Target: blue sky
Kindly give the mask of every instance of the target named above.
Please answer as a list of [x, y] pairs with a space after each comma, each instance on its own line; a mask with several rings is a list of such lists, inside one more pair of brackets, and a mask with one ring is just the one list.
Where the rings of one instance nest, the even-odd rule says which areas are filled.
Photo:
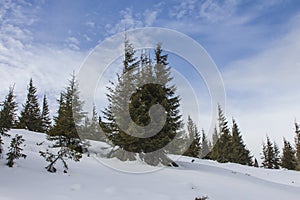
[[[12, 1], [0, 0], [0, 76], [1, 84], [0, 93], [2, 97], [7, 93], [8, 87], [14, 83], [18, 101], [23, 103], [25, 99], [24, 91], [31, 76], [34, 80], [41, 96], [44, 93], [48, 94], [54, 111], [56, 107], [55, 99], [66, 84], [69, 77], [73, 70], [77, 71], [91, 50], [105, 39], [127, 28], [160, 27], [172, 29], [184, 33], [202, 45], [216, 64], [222, 76], [227, 96], [226, 112], [229, 119], [234, 116], [239, 124], [249, 147], [257, 157], [266, 134], [281, 144], [283, 136], [292, 142], [293, 138], [293, 123], [295, 118], [300, 120], [300, 95], [299, 90], [300, 58], [300, 2], [296, 0], [244, 1], [235, 0], [221, 1], [212, 0], [208, 1], [197, 1], [193, 0], [185, 1], [120, 1], [115, 0], [107, 1], [73, 1], [69, 0], [35, 1], [18, 0]], [[207, 91], [204, 91], [202, 109], [203, 115], [208, 114], [207, 108], [209, 101]], [[208, 130], [205, 117], [200, 117], [200, 126]], [[183, 64], [186, 62], [174, 59], [173, 66]]]

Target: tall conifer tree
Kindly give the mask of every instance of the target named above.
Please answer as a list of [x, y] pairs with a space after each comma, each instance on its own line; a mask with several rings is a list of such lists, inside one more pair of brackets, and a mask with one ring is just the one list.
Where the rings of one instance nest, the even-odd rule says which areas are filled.
[[51, 126], [51, 121], [50, 114], [49, 110], [48, 103], [46, 95], [44, 95], [43, 100], [43, 104], [41, 118], [41, 132], [47, 133], [50, 130]]
[[284, 168], [291, 170], [295, 170], [296, 168], [296, 164], [297, 164], [296, 160], [295, 151], [290, 143], [284, 138], [284, 144], [283, 151], [281, 159], [281, 166]]
[[30, 80], [28, 90], [26, 103], [23, 105], [23, 109], [19, 118], [19, 121], [18, 128], [22, 128], [27, 129], [31, 131], [40, 131], [41, 129], [41, 125], [40, 121], [41, 113], [39, 105], [38, 98], [36, 93], [37, 91], [35, 86], [33, 86], [33, 82], [31, 78]]
[[8, 129], [15, 127], [16, 118], [17, 104], [15, 100], [14, 89], [14, 87], [10, 87], [9, 90], [9, 92], [5, 99], [1, 105], [0, 116], [0, 127]]
[[[155, 64], [151, 65], [151, 59], [144, 55], [141, 56], [141, 60], [136, 59], [136, 51], [126, 38], [125, 43], [125, 56], [123, 64], [123, 74], [119, 75], [117, 83], [108, 88], [109, 93], [107, 95], [109, 103], [108, 107], [103, 112], [105, 121], [101, 122], [101, 128], [105, 131], [107, 136], [115, 145], [119, 146], [121, 150], [125, 150], [127, 152], [118, 153], [120, 160], [135, 159], [134, 153], [139, 154], [145, 162], [155, 165], [161, 162], [167, 165], [171, 162], [166, 156], [165, 150], [157, 151], [166, 146], [176, 135], [178, 131], [182, 126], [181, 116], [179, 114], [179, 97], [175, 95], [175, 86], [169, 86], [171, 80], [170, 71], [167, 61], [167, 55], [162, 53], [160, 44], [155, 51]], [[136, 137], [127, 133], [137, 133], [137, 135], [148, 135], [140, 130], [136, 130], [135, 125], [143, 127], [150, 123], [149, 108], [156, 104], [160, 104], [166, 109], [166, 122], [161, 130], [155, 135], [148, 138]], [[154, 119], [157, 124], [163, 122], [163, 116], [158, 116]], [[156, 156], [153, 153], [151, 158], [143, 157], [144, 153], [149, 153], [148, 155], [157, 150]], [[136, 124], [131, 124], [131, 119]], [[146, 79], [153, 79], [152, 82]], [[127, 116], [129, 111], [130, 117]]]
[[295, 148], [296, 152], [296, 164], [297, 162], [296, 170], [300, 171], [300, 128], [298, 123], [296, 121], [295, 123], [295, 146], [296, 150]]
[[204, 158], [205, 157], [209, 154], [210, 150], [209, 143], [207, 139], [207, 135], [205, 133], [203, 129], [202, 130], [201, 143], [200, 158]]
[[48, 149], [45, 151], [40, 151], [40, 155], [45, 158], [45, 160], [50, 163], [46, 168], [50, 173], [55, 173], [57, 169], [55, 167], [56, 162], [60, 160], [63, 164], [64, 168], [64, 172], [67, 173], [68, 167], [66, 159], [70, 159], [75, 161], [79, 161], [82, 156], [83, 149], [80, 137], [78, 132], [81, 128], [82, 121], [85, 116], [85, 112], [82, 111], [83, 103], [79, 97], [79, 86], [74, 73], [73, 73], [65, 92], [62, 92], [58, 101], [59, 103], [59, 107], [57, 115], [54, 119], [54, 123], [53, 127], [49, 131], [47, 139], [55, 143], [50, 148], [58, 148], [58, 150], [55, 154]]
[[200, 133], [196, 125], [193, 120], [192, 120], [190, 116], [188, 116], [187, 127], [188, 134], [190, 138], [189, 138], [191, 141], [191, 143], [189, 147], [184, 154], [186, 156], [194, 157], [198, 158], [200, 155], [200, 149], [201, 151], [200, 142], [201, 138], [200, 137]]
[[250, 152], [246, 147], [246, 146], [243, 141], [239, 128], [235, 120], [233, 118], [232, 135], [232, 146], [233, 150], [232, 154], [232, 158], [231, 162], [237, 163], [245, 165], [250, 165], [250, 167], [253, 163], [252, 162], [252, 155], [251, 157]]
[[219, 133], [220, 137], [216, 144], [214, 146], [210, 154], [210, 158], [219, 162], [230, 162], [232, 159], [232, 154], [233, 150], [232, 145], [232, 136], [230, 135], [230, 131], [228, 125], [228, 123], [222, 109], [220, 105], [218, 105], [218, 119]]

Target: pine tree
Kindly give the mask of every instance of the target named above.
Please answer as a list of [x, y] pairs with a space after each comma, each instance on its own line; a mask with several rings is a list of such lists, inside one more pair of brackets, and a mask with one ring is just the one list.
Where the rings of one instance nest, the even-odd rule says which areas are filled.
[[15, 96], [13, 92], [14, 91], [14, 87], [10, 87], [9, 90], [9, 92], [5, 99], [1, 104], [0, 117], [0, 157], [1, 159], [4, 151], [3, 146], [4, 143], [2, 138], [5, 137], [10, 137], [10, 135], [6, 132], [10, 129], [14, 127], [16, 119], [16, 113], [15, 113], [17, 109], [17, 104], [15, 101]]
[[16, 118], [17, 104], [15, 101], [14, 88], [15, 87], [10, 87], [9, 90], [9, 92], [2, 104], [1, 103], [2, 108], [0, 111], [0, 127], [8, 129], [15, 127]]
[[280, 156], [280, 151], [278, 146], [274, 141], [274, 162], [273, 160], [274, 169], [279, 169], [280, 167], [280, 161], [281, 163]]
[[281, 160], [281, 167], [291, 170], [295, 170], [296, 168], [296, 160], [295, 151], [289, 142], [284, 138], [284, 146], [282, 155]]
[[43, 104], [41, 118], [41, 122], [40, 120], [41, 124], [40, 126], [41, 128], [41, 132], [46, 133], [50, 130], [51, 126], [51, 121], [50, 114], [48, 106], [48, 103], [46, 95], [44, 95], [43, 100]]
[[13, 167], [14, 163], [14, 160], [21, 158], [27, 159], [25, 158], [28, 156], [22, 153], [23, 148], [22, 150], [21, 146], [25, 140], [22, 136], [17, 134], [11, 141], [9, 148], [9, 150], [7, 154], [7, 164], [9, 167]]
[[232, 154], [232, 158], [231, 162], [238, 163], [244, 165], [250, 165], [250, 167], [253, 163], [252, 162], [252, 155], [251, 157], [250, 152], [246, 147], [246, 146], [243, 141], [242, 138], [239, 128], [235, 120], [233, 118], [232, 135], [232, 146], [233, 150]]
[[275, 168], [275, 162], [274, 162], [276, 159], [275, 153], [276, 155], [275, 150], [273, 143], [270, 140], [268, 136], [267, 135], [267, 140], [266, 145], [264, 142], [263, 147], [263, 151], [262, 160], [263, 158], [262, 166], [265, 168], [271, 169]]
[[54, 126], [50, 130], [48, 134], [48, 140], [55, 142], [50, 148], [54, 148], [59, 150], [54, 153], [47, 149], [46, 152], [40, 151], [40, 155], [45, 158], [49, 165], [46, 167], [47, 171], [54, 173], [56, 170], [55, 165], [58, 160], [62, 161], [64, 168], [64, 172], [67, 172], [68, 166], [66, 160], [69, 159], [76, 161], [78, 161], [81, 159], [83, 150], [82, 144], [77, 130], [81, 129], [82, 120], [85, 116], [85, 114], [82, 110], [83, 102], [79, 98], [78, 82], [77, 82], [74, 73], [70, 80], [65, 92], [62, 92], [58, 101], [59, 103], [58, 115], [54, 119]]
[[[108, 88], [109, 93], [107, 95], [109, 103], [108, 107], [103, 111], [105, 122], [101, 122], [101, 128], [105, 131], [108, 138], [114, 145], [119, 146], [121, 151], [127, 152], [118, 154], [122, 156], [121, 160], [135, 159], [134, 153], [142, 156], [146, 153], [150, 153], [161, 149], [171, 142], [182, 127], [182, 121], [179, 112], [179, 97], [175, 95], [175, 87], [168, 85], [171, 78], [170, 73], [170, 69], [167, 65], [167, 55], [162, 55], [161, 45], [158, 45], [155, 51], [155, 64], [152, 65], [149, 58], [142, 57], [142, 61], [137, 59], [135, 50], [128, 40], [125, 40], [125, 56], [123, 64], [123, 74], [119, 75], [117, 83]], [[155, 165], [160, 162], [169, 164], [170, 159], [167, 158], [165, 150], [157, 151], [157, 155], [152, 154], [152, 158], [141, 158], [146, 162]], [[162, 125], [164, 117], [163, 114], [155, 116], [154, 120], [150, 122], [149, 111], [154, 104], [159, 104], [163, 106], [166, 111], [166, 123]], [[153, 132], [158, 125], [163, 127], [156, 135], [148, 137], [149, 133]], [[135, 126], [144, 127], [150, 123], [155, 123], [157, 126], [152, 126], [146, 131]], [[146, 77], [154, 80], [149, 83], [143, 85]], [[110, 154], [115, 156], [115, 153]], [[158, 82], [160, 84], [153, 84]], [[133, 134], [138, 136], [137, 138]]]
[[23, 105], [23, 109], [21, 112], [21, 116], [19, 117], [19, 121], [18, 128], [27, 129], [31, 131], [40, 131], [41, 129], [41, 125], [40, 121], [41, 117], [40, 106], [39, 108], [38, 98], [36, 94], [36, 89], [33, 85], [33, 82], [31, 78], [30, 80], [28, 90], [27, 99], [25, 105]]
[[69, 86], [67, 87], [65, 92], [62, 92], [60, 96], [59, 103], [58, 115], [54, 119], [54, 124], [49, 132], [49, 136], [53, 136], [55, 141], [57, 136], [59, 137], [62, 136], [65, 138], [66, 145], [76, 149], [76, 150], [81, 151], [80, 143], [80, 139], [78, 131], [81, 127], [80, 126], [85, 116], [85, 112], [82, 111], [83, 103], [79, 97], [79, 88], [78, 83], [74, 74], [73, 74], [69, 82]]
[[189, 138], [190, 136], [191, 143], [189, 147], [184, 154], [186, 156], [188, 156], [198, 158], [200, 154], [200, 143], [201, 137], [200, 139], [200, 134], [196, 125], [193, 120], [192, 120], [190, 116], [188, 116], [187, 127]]
[[232, 142], [232, 136], [230, 135], [230, 131], [228, 127], [228, 123], [225, 117], [220, 105], [218, 105], [218, 121], [220, 136], [220, 138], [214, 146], [210, 154], [210, 158], [219, 162], [230, 162], [232, 159], [232, 154], [233, 150], [231, 140]]
[[296, 170], [300, 171], [300, 131], [299, 124], [295, 122], [295, 139], [296, 155], [296, 164], [297, 162]]
[[207, 135], [205, 133], [203, 129], [202, 130], [201, 143], [200, 158], [204, 158], [205, 157], [209, 154], [210, 150], [209, 143], [207, 139]]
[[129, 111], [128, 109], [129, 105], [128, 104], [133, 91], [135, 91], [137, 76], [137, 71], [139, 63], [136, 56], [135, 57], [136, 52], [131, 44], [126, 37], [124, 45], [124, 52], [123, 71], [121, 75], [118, 75], [117, 83], [116, 84], [112, 82], [111, 83], [112, 86], [108, 87], [108, 92], [107, 96], [109, 103], [108, 107], [103, 111], [105, 121], [100, 124], [105, 133], [108, 139], [115, 145], [119, 146], [123, 149], [127, 151], [136, 151], [131, 143], [136, 139], [127, 134], [129, 127], [130, 120], [130, 116], [128, 116]]

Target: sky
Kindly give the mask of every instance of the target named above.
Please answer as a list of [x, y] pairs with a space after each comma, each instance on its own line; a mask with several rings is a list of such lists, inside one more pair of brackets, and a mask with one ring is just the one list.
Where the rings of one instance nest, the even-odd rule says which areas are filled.
[[[296, 0], [242, 1], [237, 0], [219, 1], [215, 0], [199, 1], [194, 0], [184, 1], [175, 0], [171, 1], [129, 1], [113, 0], [109, 1], [57, 0], [48, 1], [6, 0], [0, 0], [0, 78], [1, 82], [0, 95], [1, 101], [7, 93], [9, 86], [15, 85], [15, 92], [20, 105], [25, 102], [27, 85], [31, 76], [40, 96], [47, 94], [53, 115], [57, 107], [56, 101], [60, 92], [66, 86], [73, 71], [77, 72], [96, 46], [110, 37], [122, 31], [148, 27], [159, 27], [177, 31], [191, 38], [203, 47], [217, 68], [223, 81], [226, 98], [223, 108], [229, 121], [234, 117], [239, 125], [247, 146], [258, 159], [262, 144], [267, 134], [282, 147], [283, 136], [293, 143], [294, 131], [294, 120], [300, 121], [300, 90], [299, 86], [300, 62], [300, 2]], [[170, 65], [182, 77], [175, 80], [178, 85], [178, 92], [182, 97], [182, 104], [189, 107], [184, 115], [185, 120], [187, 113], [198, 120], [200, 129], [210, 132], [212, 106], [207, 83], [201, 77], [194, 77], [191, 64], [179, 56], [169, 52]], [[192, 112], [194, 103], [190, 103], [184, 88], [188, 84], [192, 85], [199, 105], [199, 112]], [[105, 99], [100, 95], [98, 109], [105, 107]], [[104, 82], [111, 78], [108, 72]]]

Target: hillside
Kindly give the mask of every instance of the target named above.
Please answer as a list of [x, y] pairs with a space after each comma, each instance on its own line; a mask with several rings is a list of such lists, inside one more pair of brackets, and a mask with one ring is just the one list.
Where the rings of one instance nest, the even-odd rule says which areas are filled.
[[[180, 157], [178, 161], [181, 167], [177, 168], [155, 167], [148, 166], [138, 161], [132, 162], [122, 162], [115, 159], [109, 160], [92, 155], [89, 157], [85, 155], [81, 161], [77, 163], [69, 161], [69, 172], [65, 175], [59, 167], [58, 172], [54, 174], [47, 172], [44, 168], [47, 164], [39, 154], [39, 150], [45, 149], [49, 143], [44, 139], [46, 135], [23, 130], [10, 130], [10, 135], [21, 134], [26, 139], [24, 152], [28, 157], [24, 159], [17, 160], [14, 168], [8, 168], [5, 164], [5, 159], [0, 159], [0, 200], [16, 200], [20, 199], [27, 200], [51, 200], [55, 199], [60, 200], [105, 199], [118, 200], [132, 200], [136, 199], [151, 200], [194, 200], [195, 197], [206, 196], [213, 200], [224, 200], [241, 199], [245, 200], [260, 199], [284, 199], [295, 200], [299, 199], [300, 191], [300, 172], [284, 170], [271, 170], [249, 167], [230, 163], [224, 164], [220, 164], [213, 161], [195, 159], [195, 162], [191, 162], [192, 158], [186, 157]], [[35, 144], [45, 141], [40, 147]], [[98, 143], [98, 146], [105, 146], [104, 144]], [[114, 169], [116, 166], [123, 171]], [[134, 171], [140, 173], [129, 173]], [[5, 145], [7, 146], [7, 139]]]

